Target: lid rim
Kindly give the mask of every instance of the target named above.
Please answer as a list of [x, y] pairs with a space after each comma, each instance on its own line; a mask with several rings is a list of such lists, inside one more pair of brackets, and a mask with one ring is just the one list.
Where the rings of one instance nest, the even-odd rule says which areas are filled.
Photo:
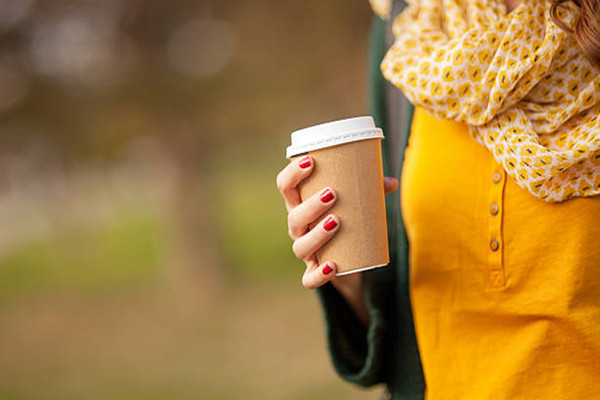
[[375, 138], [385, 139], [382, 130], [375, 127], [371, 129], [340, 133], [328, 136], [316, 141], [310, 141], [304, 144], [294, 146], [294, 143], [286, 148], [286, 157], [290, 158], [309, 151], [312, 151], [335, 146], [356, 141], [370, 139], [377, 139]]
[[355, 117], [351, 117], [327, 122], [295, 130], [291, 135], [293, 143], [295, 137], [296, 138], [307, 135], [322, 134], [322, 131], [338, 134], [343, 132], [373, 129], [376, 128], [374, 120], [372, 116], [359, 116]]

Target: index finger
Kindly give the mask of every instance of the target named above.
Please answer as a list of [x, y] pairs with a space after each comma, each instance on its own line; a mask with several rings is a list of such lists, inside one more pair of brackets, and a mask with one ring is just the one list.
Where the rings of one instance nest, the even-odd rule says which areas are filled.
[[277, 186], [284, 199], [286, 206], [288, 212], [297, 206], [302, 202], [300, 194], [297, 187], [301, 181], [310, 175], [314, 167], [314, 160], [309, 156], [305, 156], [290, 162], [277, 176]]

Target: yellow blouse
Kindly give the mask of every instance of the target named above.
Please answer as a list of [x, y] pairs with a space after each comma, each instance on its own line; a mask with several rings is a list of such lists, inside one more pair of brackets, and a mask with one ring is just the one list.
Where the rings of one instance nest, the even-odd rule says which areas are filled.
[[544, 399], [587, 399], [600, 397], [600, 216], [600, 197], [576, 198], [560, 203], [548, 203], [534, 197], [508, 177], [489, 151], [468, 135], [468, 126], [459, 122], [438, 119], [420, 107], [416, 107], [403, 170], [401, 205], [410, 246], [410, 291], [417, 337], [425, 376], [427, 400]]

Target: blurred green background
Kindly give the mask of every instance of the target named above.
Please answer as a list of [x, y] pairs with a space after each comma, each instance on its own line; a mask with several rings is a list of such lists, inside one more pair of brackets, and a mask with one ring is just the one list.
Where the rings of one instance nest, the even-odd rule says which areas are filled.
[[326, 348], [324, 325], [316, 295], [300, 286], [304, 265], [293, 256], [287, 231], [284, 205], [274, 185], [277, 172], [286, 165], [284, 150], [292, 130], [329, 120], [365, 114], [365, 52], [371, 13], [366, 0], [157, 1], [145, 0], [0, 0], [0, 399], [290, 399], [377, 399], [382, 388], [360, 389], [341, 381], [333, 371]]

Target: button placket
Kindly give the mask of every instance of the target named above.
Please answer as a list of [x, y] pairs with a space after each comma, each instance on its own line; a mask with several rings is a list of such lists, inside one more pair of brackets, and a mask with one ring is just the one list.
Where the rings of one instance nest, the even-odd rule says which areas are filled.
[[503, 264], [503, 251], [502, 220], [505, 182], [507, 178], [505, 172], [501, 166], [494, 162], [494, 167], [491, 176], [491, 184], [488, 204], [489, 208], [488, 220], [489, 222], [487, 250], [488, 254], [488, 289], [493, 290], [500, 290], [505, 288], [506, 283]]

